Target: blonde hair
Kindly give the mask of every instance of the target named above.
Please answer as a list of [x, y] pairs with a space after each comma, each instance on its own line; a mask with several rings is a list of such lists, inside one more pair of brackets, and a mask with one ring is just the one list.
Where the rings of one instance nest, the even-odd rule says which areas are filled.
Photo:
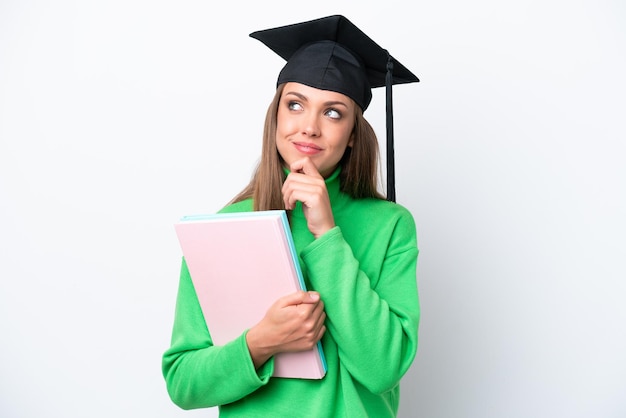
[[[253, 197], [255, 211], [284, 209], [281, 188], [286, 177], [283, 167], [283, 161], [276, 147], [277, 112], [284, 85], [278, 86], [274, 97], [267, 111], [265, 119], [261, 157], [250, 182], [243, 190], [232, 199], [231, 204]], [[377, 190], [378, 180], [378, 166], [379, 150], [377, 137], [372, 127], [364, 117], [360, 107], [356, 106], [355, 125], [353, 129], [353, 146], [347, 148], [341, 160], [340, 190], [354, 198], [372, 198], [385, 199]]]

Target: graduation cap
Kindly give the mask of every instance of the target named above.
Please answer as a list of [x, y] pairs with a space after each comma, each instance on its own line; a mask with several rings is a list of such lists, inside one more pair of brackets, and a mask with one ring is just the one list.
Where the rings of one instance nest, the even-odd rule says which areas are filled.
[[395, 201], [395, 179], [393, 130], [392, 85], [420, 81], [416, 76], [364, 33], [344, 16], [335, 15], [309, 21], [254, 32], [249, 35], [262, 42], [280, 56], [287, 61], [279, 75], [277, 85], [289, 82], [296, 82], [320, 89], [341, 93], [351, 98], [365, 111], [371, 102], [372, 97], [371, 88], [386, 86], [387, 180], [387, 200]]

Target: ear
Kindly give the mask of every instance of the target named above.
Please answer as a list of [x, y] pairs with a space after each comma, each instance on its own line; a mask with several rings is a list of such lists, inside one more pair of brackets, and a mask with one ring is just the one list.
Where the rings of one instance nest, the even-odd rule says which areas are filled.
[[355, 136], [354, 131], [353, 131], [350, 136], [349, 142], [348, 142], [347, 146], [351, 148], [353, 147], [354, 139]]

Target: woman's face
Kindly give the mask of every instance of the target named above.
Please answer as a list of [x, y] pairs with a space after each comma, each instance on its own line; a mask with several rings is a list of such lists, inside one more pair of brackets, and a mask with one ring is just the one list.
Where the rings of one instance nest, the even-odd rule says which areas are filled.
[[302, 158], [309, 157], [323, 177], [327, 177], [334, 171], [348, 146], [352, 146], [352, 134], [355, 121], [355, 103], [349, 97], [339, 93], [313, 88], [302, 84], [290, 82], [285, 84], [279, 104], [277, 116], [276, 147], [287, 167]]

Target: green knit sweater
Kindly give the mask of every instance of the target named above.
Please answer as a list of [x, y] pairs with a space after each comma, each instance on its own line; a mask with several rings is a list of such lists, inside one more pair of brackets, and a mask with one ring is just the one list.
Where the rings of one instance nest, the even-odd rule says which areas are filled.
[[[309, 417], [317, 418], [362, 417], [396, 417], [399, 403], [399, 381], [410, 366], [416, 354], [419, 316], [419, 306], [416, 279], [417, 246], [415, 225], [411, 214], [400, 205], [377, 199], [353, 199], [339, 191], [339, 170], [326, 180], [336, 226], [316, 240], [308, 230], [300, 203], [291, 213], [291, 228], [308, 289], [319, 292], [325, 305], [327, 331], [321, 340], [328, 368], [326, 376], [320, 380], [272, 378], [273, 358], [256, 371], [247, 348], [244, 329], [239, 337], [223, 346], [213, 346], [184, 259], [182, 265], [171, 346], [164, 354], [162, 368], [170, 397], [180, 407], [186, 409], [219, 406], [221, 417]], [[221, 212], [242, 212], [253, 210], [250, 199], [226, 207]]]

